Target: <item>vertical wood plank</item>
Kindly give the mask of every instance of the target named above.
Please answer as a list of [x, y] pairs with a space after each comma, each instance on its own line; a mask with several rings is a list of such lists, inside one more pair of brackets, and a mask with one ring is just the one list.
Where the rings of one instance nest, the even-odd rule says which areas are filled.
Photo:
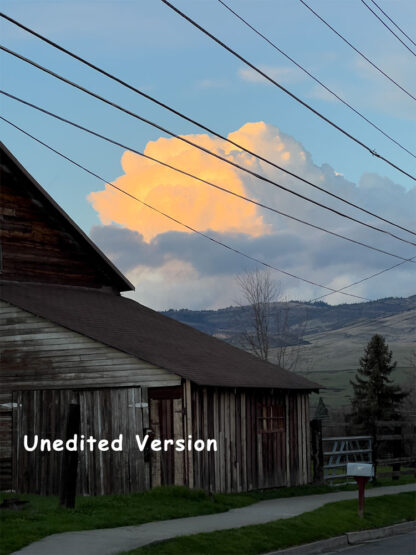
[[[151, 455], [150, 459], [151, 463], [151, 488], [156, 487], [161, 485], [161, 475], [160, 454], [159, 452], [151, 451]], [[151, 399], [150, 402], [150, 426], [152, 429], [156, 438], [160, 437], [159, 410], [159, 400]]]
[[230, 421], [230, 472], [231, 476], [230, 483], [230, 488], [232, 492], [237, 491], [236, 464], [236, 440], [235, 436], [236, 432], [236, 422], [235, 399], [235, 392], [230, 390], [230, 409], [229, 407], [230, 415], [229, 419]]
[[[191, 395], [192, 401], [191, 405], [192, 415], [193, 416], [192, 421], [191, 436], [192, 434], [193, 439], [200, 436], [201, 432], [201, 421], [200, 398], [200, 392], [199, 388], [192, 388]], [[199, 454], [190, 451], [193, 464], [193, 479], [195, 488], [201, 488], [201, 458]]]
[[306, 424], [307, 438], [306, 442], [307, 448], [307, 459], [308, 463], [307, 472], [307, 481], [309, 484], [312, 480], [312, 465], [311, 442], [310, 418], [309, 396], [306, 393]]
[[[182, 399], [173, 399], [174, 435], [174, 439], [176, 440], [183, 437], [182, 414]], [[184, 474], [184, 453], [178, 452], [175, 451], [174, 470], [174, 481], [175, 485], [185, 485]]]
[[220, 389], [219, 394], [220, 422], [220, 441], [219, 445], [220, 451], [220, 474], [221, 492], [226, 492], [226, 468], [225, 464], [226, 458], [226, 449], [225, 426], [225, 398], [224, 391]]
[[[219, 442], [220, 438], [219, 423], [219, 413], [218, 394], [218, 390], [216, 387], [213, 393], [213, 419], [214, 428], [213, 438], [217, 441], [217, 445], [221, 450], [221, 446]], [[221, 491], [220, 472], [220, 457], [218, 449], [214, 454], [214, 491], [219, 492]]]
[[[149, 428], [150, 426], [150, 412], [148, 392], [148, 387], [141, 387], [141, 399], [144, 406], [143, 406], [141, 414], [142, 416], [142, 429]], [[144, 466], [144, 479], [143, 486], [145, 490], [150, 489], [151, 485], [151, 461], [147, 462], [143, 462]]]
[[302, 408], [301, 399], [300, 395], [296, 395], [296, 399], [297, 433], [298, 455], [298, 478], [297, 483], [301, 485], [302, 479], [302, 468], [303, 464], [302, 451]]
[[247, 432], [246, 425], [247, 427], [246, 418], [246, 395], [244, 391], [240, 395], [241, 419], [241, 460], [242, 476], [242, 480], [241, 487], [242, 491], [246, 491], [248, 489], [247, 478]]
[[231, 395], [228, 390], [225, 395], [226, 403], [226, 427], [227, 447], [226, 451], [227, 475], [227, 492], [232, 492], [232, 462], [231, 439], [231, 401], [230, 399]]
[[262, 436], [260, 433], [260, 422], [259, 418], [263, 416], [262, 395], [256, 399], [256, 413], [255, 423], [256, 429], [257, 451], [258, 479], [258, 487], [264, 487], [263, 457], [262, 449], [263, 447], [262, 442], [263, 444]]
[[128, 492], [138, 491], [138, 476], [137, 467], [140, 456], [134, 457], [133, 452], [134, 442], [133, 444], [134, 436], [134, 431], [139, 434], [139, 428], [137, 423], [135, 403], [138, 402], [138, 394], [136, 398], [136, 390], [130, 387], [127, 391], [127, 412], [128, 432], [125, 438], [128, 458], [127, 459], [129, 477]]
[[[186, 392], [186, 407], [187, 429], [187, 436], [192, 434], [192, 407], [191, 388], [191, 384], [190, 380], [186, 380], [185, 390]], [[189, 487], [192, 488], [194, 487], [193, 458], [192, 453], [187, 451], [188, 467], [189, 483]]]
[[288, 488], [291, 484], [290, 461], [290, 424], [289, 401], [289, 396], [287, 392], [285, 395], [285, 428], [286, 442], [285, 440], [286, 446], [286, 484]]

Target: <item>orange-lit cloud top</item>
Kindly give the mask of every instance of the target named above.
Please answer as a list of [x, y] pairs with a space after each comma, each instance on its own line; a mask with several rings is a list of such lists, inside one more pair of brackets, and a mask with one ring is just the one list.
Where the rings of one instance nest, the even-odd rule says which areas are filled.
[[[219, 232], [241, 232], [255, 237], [271, 232], [269, 225], [265, 224], [257, 207], [242, 200], [231, 196], [126, 150], [121, 159], [124, 175], [115, 180], [114, 184], [149, 204], [200, 231], [211, 230]], [[148, 143], [145, 149], [146, 154], [242, 195], [248, 196], [238, 170], [215, 158], [177, 139], [169, 138], [161, 138], [156, 141]], [[186, 231], [186, 229], [134, 201], [107, 185], [105, 190], [91, 193], [89, 199], [104, 224], [116, 223], [141, 233], [147, 242], [160, 233], [171, 231]], [[241, 160], [241, 153], [222, 140], [203, 135], [184, 136], [210, 150], [232, 159], [236, 156], [240, 156], [239, 163], [246, 163], [249, 168], [253, 162], [252, 157], [247, 155]], [[245, 124], [241, 129], [230, 134], [233, 140], [254, 149], [267, 127], [263, 122]], [[282, 161], [290, 159], [290, 153], [285, 151], [283, 143], [275, 144]]]

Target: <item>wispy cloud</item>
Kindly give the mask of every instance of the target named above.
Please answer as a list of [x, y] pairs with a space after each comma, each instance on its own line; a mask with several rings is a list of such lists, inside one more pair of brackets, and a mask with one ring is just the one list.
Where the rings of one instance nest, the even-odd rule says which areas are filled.
[[[414, 108], [414, 101], [401, 90], [382, 75], [374, 68], [361, 58], [357, 56], [354, 60], [353, 64], [353, 68], [361, 78], [361, 84], [356, 83], [357, 86], [351, 92], [354, 101], [372, 109], [376, 109], [382, 113], [405, 119], [416, 120], [416, 112]], [[393, 79], [404, 88], [412, 94], [416, 94], [416, 71], [409, 71], [409, 65], [404, 56], [395, 56], [387, 53], [381, 57], [377, 61], [378, 66]]]
[[[324, 101], [329, 102], [336, 103], [340, 101], [337, 98], [320, 85], [316, 83], [310, 90], [307, 95], [309, 98], [313, 98]], [[342, 93], [338, 93], [341, 98], [344, 98], [344, 95]], [[332, 86], [330, 90], [334, 90], [336, 92]]]
[[[299, 69], [294, 67], [280, 66], [273, 66], [263, 65], [258, 67], [265, 73], [274, 79], [282, 83], [290, 84], [293, 83], [298, 83], [303, 81], [308, 77]], [[268, 81], [253, 69], [243, 67], [238, 70], [238, 75], [242, 80], [253, 83], [267, 83]]]
[[200, 89], [224, 89], [228, 87], [229, 87], [230, 83], [226, 80], [222, 79], [213, 79], [207, 78], [201, 80], [196, 83], [196, 87]]

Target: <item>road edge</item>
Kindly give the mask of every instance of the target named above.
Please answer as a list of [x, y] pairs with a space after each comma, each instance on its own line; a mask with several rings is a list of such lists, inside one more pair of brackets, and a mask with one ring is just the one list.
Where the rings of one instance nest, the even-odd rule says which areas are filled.
[[409, 532], [416, 530], [416, 521], [409, 521], [385, 527], [346, 533], [342, 535], [311, 543], [295, 546], [288, 548], [267, 553], [267, 555], [315, 555], [324, 553], [352, 545], [363, 543], [366, 541], [380, 539]]

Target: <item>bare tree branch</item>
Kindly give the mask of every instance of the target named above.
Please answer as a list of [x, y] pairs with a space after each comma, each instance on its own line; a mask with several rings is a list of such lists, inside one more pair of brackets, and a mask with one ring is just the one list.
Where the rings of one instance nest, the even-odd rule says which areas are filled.
[[[290, 370], [294, 369], [298, 363], [300, 348], [302, 343], [306, 325], [306, 319], [300, 324], [291, 328], [290, 323], [290, 307], [288, 302], [281, 298], [280, 285], [273, 282], [269, 272], [256, 270], [237, 277], [237, 281], [240, 287], [244, 301], [243, 305], [248, 305], [249, 317], [245, 324], [246, 329], [242, 334], [242, 345], [261, 359], [275, 362], [280, 366]], [[278, 307], [278, 301], [282, 305]]]

